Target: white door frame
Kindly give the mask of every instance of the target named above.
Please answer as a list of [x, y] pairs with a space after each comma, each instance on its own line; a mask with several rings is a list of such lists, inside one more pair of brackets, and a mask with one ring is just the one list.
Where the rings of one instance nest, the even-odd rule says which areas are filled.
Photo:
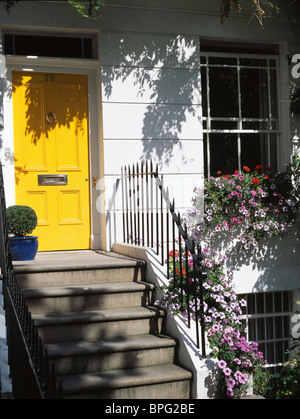
[[100, 192], [97, 188], [93, 187], [93, 178], [100, 179], [100, 175], [102, 171], [100, 166], [101, 150], [101, 140], [100, 129], [98, 121], [101, 121], [101, 105], [99, 72], [100, 64], [98, 60], [74, 59], [39, 58], [12, 56], [6, 58], [6, 66], [4, 88], [3, 108], [4, 116], [3, 148], [4, 170], [7, 206], [15, 204], [15, 185], [14, 162], [13, 118], [12, 95], [12, 71], [27, 71], [57, 73], [80, 74], [87, 75], [88, 81], [89, 130], [90, 186], [91, 230], [91, 249], [101, 249], [105, 235], [105, 226], [101, 225], [101, 218], [97, 208], [97, 202]]

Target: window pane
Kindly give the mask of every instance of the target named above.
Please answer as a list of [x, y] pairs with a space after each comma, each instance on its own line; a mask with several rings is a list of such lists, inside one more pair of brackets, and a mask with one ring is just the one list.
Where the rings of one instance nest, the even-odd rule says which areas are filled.
[[218, 68], [210, 67], [209, 70], [210, 96], [210, 117], [238, 117], [239, 113], [238, 108], [238, 89], [237, 68]]
[[273, 313], [274, 309], [273, 308], [273, 294], [271, 293], [266, 293], [266, 313]]
[[219, 170], [223, 173], [232, 173], [238, 169], [238, 155], [237, 136], [233, 134], [209, 134], [210, 156], [210, 175], [215, 176]]
[[93, 43], [91, 38], [84, 38], [83, 41], [83, 58], [90, 59], [91, 59], [96, 55], [93, 50]]
[[208, 135], [204, 134], [203, 142], [204, 158], [204, 168], [205, 176], [208, 177], [208, 158], [207, 149], [208, 145], [207, 136]]
[[275, 363], [275, 359], [274, 350], [275, 350], [274, 343], [272, 342], [266, 344], [266, 357], [269, 364], [273, 364]]
[[278, 342], [277, 341], [275, 345], [276, 347], [276, 363], [283, 363], [285, 360], [285, 353], [284, 342], [282, 341]]
[[275, 308], [275, 312], [282, 312], [282, 293], [280, 292], [275, 292], [274, 295]]
[[241, 93], [241, 100], [242, 118], [265, 118], [269, 117], [268, 94], [268, 85], [267, 70], [259, 69], [241, 69], [240, 73]]
[[266, 161], [266, 156], [267, 152], [266, 147], [265, 135], [261, 134], [241, 134], [241, 166], [248, 166], [252, 171], [257, 165], [261, 164], [263, 167], [267, 166]]
[[230, 65], [237, 66], [237, 60], [236, 58], [228, 57], [209, 57], [209, 64], [222, 65]]
[[255, 120], [257, 121], [242, 121], [242, 129], [245, 130], [268, 130], [269, 126], [269, 121]]
[[258, 293], [257, 296], [257, 314], [261, 314], [264, 313], [264, 308], [265, 304], [264, 303], [264, 294], [262, 293]]
[[61, 36], [43, 35], [11, 34], [5, 34], [5, 41], [4, 50], [6, 54], [17, 55], [28, 55], [50, 57], [79, 58], [85, 58], [89, 59], [96, 58], [96, 51], [94, 47], [94, 42], [92, 37]]
[[272, 70], [271, 68], [270, 73], [270, 88], [271, 108], [271, 112], [272, 118], [278, 119], [278, 109], [277, 102], [278, 104], [277, 89], [277, 74], [276, 70]]
[[276, 317], [275, 320], [275, 337], [278, 339], [283, 337], [283, 332], [282, 321], [282, 317]]
[[267, 318], [266, 321], [266, 338], [269, 339], [273, 339], [274, 337], [274, 328], [273, 324], [274, 320], [273, 318]]
[[284, 319], [284, 337], [288, 338], [290, 336], [291, 332], [290, 333], [291, 325], [291, 320], [290, 316], [284, 316], [283, 321]]
[[14, 40], [13, 35], [9, 34], [5, 34], [4, 37], [4, 53], [10, 55], [12, 55], [14, 52]]
[[271, 134], [269, 135], [270, 141], [269, 147], [270, 151], [270, 160], [271, 161], [267, 162], [267, 166], [270, 166], [273, 170], [277, 171], [277, 135], [275, 134]]
[[290, 293], [288, 291], [284, 291], [283, 294], [283, 311], [286, 312], [290, 312], [292, 308], [291, 309], [291, 304]]
[[255, 304], [255, 294], [249, 294], [247, 298], [247, 304], [248, 310], [248, 314], [254, 314], [256, 313]]
[[249, 340], [251, 341], [255, 341], [257, 340], [256, 333], [256, 324], [255, 319], [249, 319], [248, 326]]
[[265, 331], [264, 322], [264, 318], [258, 318], [257, 321], [257, 339], [260, 340], [264, 340], [265, 338]]
[[237, 128], [237, 121], [220, 121], [212, 120], [211, 123], [211, 129], [214, 130], [236, 130]]
[[207, 107], [208, 106], [207, 99], [207, 74], [206, 76], [207, 68], [205, 67], [201, 67], [201, 89], [202, 101], [203, 117], [207, 117], [208, 116]]
[[80, 38], [54, 37], [48, 36], [50, 37], [38, 36], [23, 35], [21, 36], [15, 36], [15, 55], [32, 55], [54, 57], [82, 58], [82, 42]]
[[240, 65], [243, 66], [250, 66], [263, 67], [267, 67], [267, 59], [251, 58], [241, 58], [240, 61]]

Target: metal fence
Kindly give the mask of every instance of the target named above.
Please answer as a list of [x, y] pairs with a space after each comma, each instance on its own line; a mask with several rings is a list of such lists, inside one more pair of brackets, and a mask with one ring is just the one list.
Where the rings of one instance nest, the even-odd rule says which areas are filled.
[[[181, 289], [181, 297], [184, 293], [188, 296], [185, 303], [181, 299], [181, 311], [187, 313], [189, 329], [193, 320], [196, 325], [196, 337], [197, 347], [202, 349], [202, 356], [206, 357], [203, 293], [203, 283], [206, 278], [206, 273], [201, 264], [202, 259], [201, 248], [189, 239], [186, 225], [182, 221], [180, 214], [175, 212], [175, 202], [169, 200], [169, 191], [163, 187], [163, 176], [158, 174], [158, 165], [154, 171], [152, 161], [122, 168], [121, 173], [121, 182], [123, 229], [123, 242], [155, 249], [162, 265], [167, 265], [167, 278]], [[191, 297], [200, 302], [198, 309], [192, 311], [189, 302]]]
[[7, 332], [8, 358], [12, 383], [13, 398], [18, 399], [53, 399], [62, 398], [62, 390], [55, 373], [54, 364], [50, 365], [48, 361], [47, 352], [43, 346], [30, 312], [15, 277], [9, 247], [8, 236], [6, 222], [6, 207], [2, 166], [0, 163], [0, 234], [1, 238], [0, 247], [0, 255], [1, 269], [3, 277], [4, 303], [5, 307]]

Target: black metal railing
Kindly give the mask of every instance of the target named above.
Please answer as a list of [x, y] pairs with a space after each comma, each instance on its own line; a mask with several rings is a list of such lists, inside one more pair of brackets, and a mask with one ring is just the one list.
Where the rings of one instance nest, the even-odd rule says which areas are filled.
[[[158, 165], [154, 171], [152, 161], [122, 168], [121, 176], [123, 230], [123, 242], [139, 246], [149, 247], [155, 249], [162, 265], [167, 265], [167, 278], [181, 290], [181, 296], [186, 295], [185, 301], [181, 300], [181, 311], [187, 313], [188, 327], [191, 328], [191, 321], [195, 321], [196, 329], [196, 339], [197, 347], [201, 348], [202, 356], [206, 357], [203, 290], [203, 283], [207, 275], [201, 264], [202, 260], [201, 248], [189, 238], [186, 225], [181, 218], [180, 213], [175, 213], [175, 202], [169, 200], [169, 190], [163, 187], [163, 176], [158, 174]], [[192, 310], [190, 306], [190, 296], [194, 298], [196, 309]]]
[[61, 386], [56, 376], [54, 365], [49, 363], [46, 349], [43, 347], [42, 342], [27, 305], [24, 297], [17, 283], [14, 273], [9, 247], [8, 235], [6, 221], [6, 207], [3, 178], [2, 166], [0, 163], [0, 234], [1, 238], [0, 247], [0, 255], [1, 268], [3, 279], [3, 289], [7, 331], [8, 361], [10, 369], [10, 375], [12, 382], [13, 397], [16, 399], [55, 399], [62, 398], [62, 391]]

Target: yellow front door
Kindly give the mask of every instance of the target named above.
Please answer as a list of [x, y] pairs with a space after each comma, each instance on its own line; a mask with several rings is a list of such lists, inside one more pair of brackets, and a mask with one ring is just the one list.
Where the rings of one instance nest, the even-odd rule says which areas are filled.
[[14, 126], [16, 203], [30, 206], [35, 209], [38, 217], [38, 226], [33, 234], [39, 236], [39, 251], [55, 250], [90, 249], [90, 207], [89, 182], [88, 104], [87, 77], [83, 75], [25, 72], [13, 72], [13, 104]]

